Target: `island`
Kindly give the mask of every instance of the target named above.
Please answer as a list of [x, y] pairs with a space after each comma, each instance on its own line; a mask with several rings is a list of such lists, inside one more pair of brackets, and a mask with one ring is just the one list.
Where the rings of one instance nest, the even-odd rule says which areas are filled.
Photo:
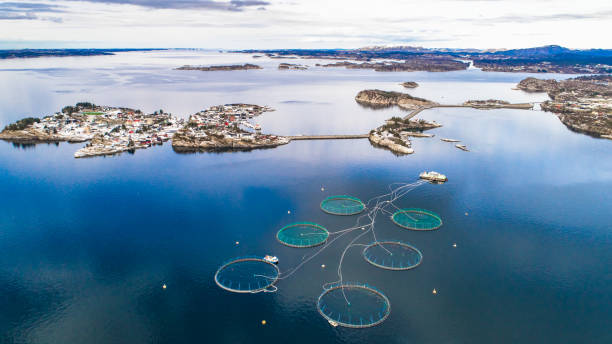
[[227, 65], [205, 66], [201, 66], [185, 65], [181, 67], [176, 68], [176, 70], [187, 70], [208, 71], [228, 71], [245, 70], [260, 69], [264, 69], [260, 66], [253, 64], [249, 64], [247, 63], [242, 65]]
[[383, 108], [393, 106], [397, 106], [403, 109], [414, 110], [423, 107], [430, 107], [438, 104], [434, 102], [421, 98], [411, 96], [409, 94], [391, 91], [386, 91], [375, 89], [371, 90], [364, 90], [359, 92], [355, 98], [358, 103], [365, 106], [373, 108]]
[[434, 137], [430, 134], [423, 134], [423, 130], [434, 129], [442, 126], [434, 121], [430, 122], [422, 119], [416, 120], [408, 119], [404, 119], [400, 117], [393, 117], [385, 121], [385, 124], [371, 131], [369, 135], [369, 141], [375, 146], [383, 147], [398, 155], [405, 155], [414, 153], [411, 143], [410, 137]]
[[534, 104], [528, 103], [511, 103], [506, 101], [495, 99], [489, 99], [487, 100], [470, 100], [466, 101], [461, 105], [464, 107], [469, 107], [477, 109], [498, 109], [502, 108], [519, 109], [532, 109]]
[[289, 143], [290, 138], [274, 135], [262, 134], [260, 126], [251, 124], [248, 119], [258, 116], [267, 111], [274, 111], [270, 108], [249, 104], [230, 104], [215, 106], [190, 116], [185, 126], [174, 135], [172, 142], [173, 149], [178, 152], [219, 151], [227, 151], [250, 150], [264, 148], [270, 148]]
[[432, 57], [412, 57], [401, 62], [391, 61], [369, 62], [353, 62], [345, 61], [326, 64], [316, 64], [316, 66], [323, 67], [344, 67], [348, 69], [371, 69], [378, 72], [407, 72], [418, 71], [441, 72], [463, 70], [467, 68], [469, 64], [464, 62], [446, 58]]
[[551, 79], [546, 80], [530, 77], [520, 81], [516, 88], [529, 92], [546, 92], [550, 98], [540, 105], [543, 110], [554, 113], [566, 127], [574, 131], [597, 137], [612, 139], [612, 75], [590, 75], [559, 81]]
[[[412, 119], [423, 110], [440, 107], [455, 108], [467, 107], [481, 110], [506, 108], [515, 109], [533, 109], [533, 103], [510, 103], [506, 101], [494, 99], [482, 100], [469, 100], [461, 104], [440, 104], [426, 99], [415, 97], [405, 93], [386, 91], [376, 89], [360, 91], [355, 98], [356, 102], [364, 106], [376, 109], [397, 106], [402, 109], [411, 111], [403, 117], [394, 117], [386, 121], [386, 124], [371, 131], [367, 137], [373, 145], [383, 147], [398, 155], [412, 154], [414, 152], [409, 137], [433, 137], [432, 134], [422, 133], [424, 131], [442, 126], [435, 121], [429, 122], [421, 119], [417, 120]], [[456, 145], [457, 148], [468, 151], [466, 145]], [[451, 139], [441, 139], [448, 142], [458, 142]]]
[[5, 127], [0, 134], [0, 139], [19, 143], [68, 142], [90, 142], [73, 155], [77, 158], [100, 155], [110, 155], [142, 148], [147, 148], [171, 139], [172, 135], [182, 127], [182, 120], [160, 110], [150, 114], [144, 114], [139, 110], [121, 107], [98, 106], [89, 102], [82, 102], [72, 106], [66, 106], [59, 112], [53, 115], [40, 118], [29, 117], [18, 121]]
[[291, 142], [290, 137], [262, 134], [260, 126], [248, 121], [253, 118], [273, 109], [268, 107], [249, 104], [230, 104], [214, 106], [190, 116], [188, 120], [180, 119], [161, 110], [146, 115], [139, 110], [121, 107], [98, 106], [89, 102], [82, 102], [72, 106], [65, 106], [61, 112], [41, 118], [28, 117], [8, 125], [0, 134], [2, 140], [25, 144], [31, 144], [55, 142], [88, 142], [85, 146], [73, 153], [75, 158], [111, 155], [147, 148], [172, 140], [172, 148], [178, 152], [213, 151], [233, 151], [275, 147]]
[[405, 88], [415, 88], [419, 86], [418, 83], [411, 81], [407, 81], [409, 82], [404, 82], [400, 84]]
[[307, 70], [309, 66], [297, 64], [284, 63], [280, 63], [278, 67], [279, 70]]
[[49, 57], [60, 57], [83, 56], [115, 55], [115, 53], [122, 52], [151, 51], [162, 50], [167, 50], [165, 49], [148, 49], [143, 49], [18, 49], [0, 50], [0, 59], [30, 58]]

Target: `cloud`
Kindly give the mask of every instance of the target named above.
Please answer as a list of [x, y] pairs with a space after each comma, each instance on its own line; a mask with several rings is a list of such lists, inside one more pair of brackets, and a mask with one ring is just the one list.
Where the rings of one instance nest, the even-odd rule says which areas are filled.
[[33, 12], [48, 13], [50, 12], [55, 13], [64, 12], [63, 6], [41, 3], [19, 2], [0, 2], [0, 12]]
[[528, 23], [538, 21], [565, 20], [595, 20], [608, 19], [612, 17], [612, 11], [602, 11], [604, 12], [588, 13], [566, 13], [543, 15], [510, 15], [493, 18], [492, 17], [492, 21], [501, 22], [507, 22]]
[[60, 13], [64, 12], [63, 6], [49, 4], [24, 2], [19, 3], [17, 2], [0, 2], [0, 20], [44, 20], [56, 22], [62, 22], [62, 19], [58, 17], [39, 16], [38, 13]]
[[70, 0], [73, 1], [92, 2], [96, 3], [117, 4], [133, 5], [157, 9], [203, 9], [229, 11], [241, 11], [245, 8], [252, 7], [262, 8], [260, 7], [270, 5], [269, 1], [257, 0], [234, 0], [226, 1], [204, 0]]

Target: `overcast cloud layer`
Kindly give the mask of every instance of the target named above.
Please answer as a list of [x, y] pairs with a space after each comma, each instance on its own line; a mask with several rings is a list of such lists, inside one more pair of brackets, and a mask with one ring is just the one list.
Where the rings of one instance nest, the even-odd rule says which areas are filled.
[[247, 48], [353, 48], [371, 45], [409, 45], [431, 47], [474, 48], [515, 48], [554, 44], [575, 48], [612, 48], [612, 1], [540, 0], [436, 0], [420, 1], [378, 0], [374, 2], [363, 2], [355, 0], [101, 0], [40, 0], [0, 1], [0, 48], [117, 47], [179, 47], [236, 49]]

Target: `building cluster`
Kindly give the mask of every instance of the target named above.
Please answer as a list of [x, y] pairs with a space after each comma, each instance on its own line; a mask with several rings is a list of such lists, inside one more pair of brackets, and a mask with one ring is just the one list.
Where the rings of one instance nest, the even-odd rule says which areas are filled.
[[261, 127], [257, 124], [252, 124], [249, 120], [268, 111], [273, 111], [271, 108], [248, 104], [229, 104], [225, 105], [213, 106], [190, 116], [182, 130], [173, 138], [173, 147], [181, 149], [250, 149], [259, 146], [270, 146], [288, 143], [288, 139], [278, 136], [261, 134]]

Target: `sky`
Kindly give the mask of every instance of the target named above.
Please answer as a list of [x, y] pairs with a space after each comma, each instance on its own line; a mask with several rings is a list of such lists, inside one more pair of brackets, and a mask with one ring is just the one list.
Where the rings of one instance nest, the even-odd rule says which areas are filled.
[[521, 48], [555, 44], [577, 49], [594, 48], [612, 49], [612, 0], [425, 0], [421, 1], [383, 0], [368, 1], [354, 0], [20, 0], [0, 1], [0, 49], [37, 48], [179, 48], [234, 49], [331, 48], [355, 48], [374, 45], [404, 45], [428, 47], [465, 48]]

